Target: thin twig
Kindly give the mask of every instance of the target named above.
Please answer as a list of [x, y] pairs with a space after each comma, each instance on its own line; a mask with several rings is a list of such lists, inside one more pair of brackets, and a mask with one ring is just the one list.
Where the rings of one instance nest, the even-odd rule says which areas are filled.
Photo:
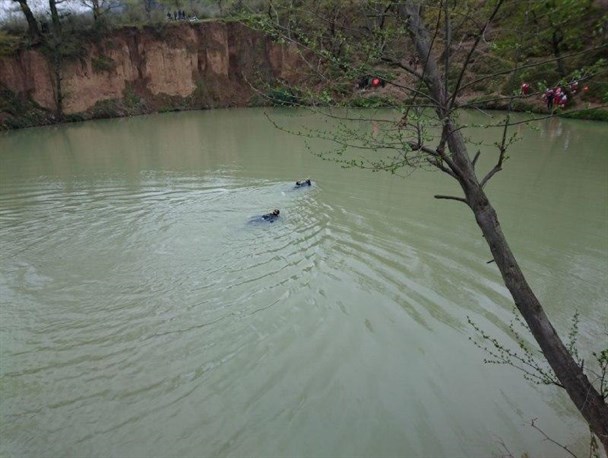
[[445, 195], [434, 195], [435, 200], [436, 199], [443, 200], [453, 200], [457, 201], [462, 202], [468, 205], [467, 199], [460, 197]]
[[545, 438], [545, 439], [554, 444], [560, 447], [566, 451], [569, 454], [575, 458], [577, 458], [577, 455], [576, 455], [569, 449], [565, 446], [559, 443], [550, 437], [540, 428], [535, 424], [537, 418], [535, 418], [531, 420], [531, 426], [542, 434]]
[[[460, 90], [463, 90], [475, 84], [490, 78], [511, 73], [523, 69], [544, 66], [557, 60], [557, 58], [553, 58], [551, 59], [547, 59], [543, 61], [520, 66], [506, 70], [501, 71], [493, 73], [471, 81], [461, 87]], [[585, 50], [570, 54], [561, 56], [560, 58], [563, 59], [576, 56], [587, 53], [603, 49], [608, 47], [608, 44], [590, 48]]]
[[496, 164], [490, 172], [484, 177], [480, 183], [480, 186], [483, 188], [492, 177], [497, 173], [502, 170], [502, 166], [505, 156], [507, 148], [506, 141], [510, 118], [510, 114], [507, 114], [505, 119], [503, 133], [500, 145], [498, 145], [500, 151], [498, 160]]
[[478, 150], [472, 161], [472, 165], [474, 169], [475, 168], [477, 161], [481, 154], [481, 152], [482, 151]]
[[456, 179], [456, 176], [453, 171], [446, 167], [442, 165], [440, 161], [437, 159], [434, 160], [430, 158], [427, 158], [427, 162], [428, 162], [432, 165], [440, 170], [445, 173]]
[[[451, 110], [455, 102], [457, 96], [460, 90], [460, 86], [462, 82], [466, 69], [467, 69], [473, 54], [477, 48], [481, 39], [487, 28], [495, 16], [498, 12], [504, 0], [499, 0], [490, 16], [478, 34], [476, 39], [467, 56], [463, 65], [453, 93], [449, 100], [449, 110]], [[447, 75], [447, 69], [446, 72]]]

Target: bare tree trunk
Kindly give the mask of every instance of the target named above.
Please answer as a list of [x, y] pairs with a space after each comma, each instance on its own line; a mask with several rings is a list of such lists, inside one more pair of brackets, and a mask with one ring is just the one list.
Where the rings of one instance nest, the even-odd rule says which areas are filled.
[[21, 9], [27, 21], [28, 25], [28, 32], [30, 36], [33, 40], [42, 41], [42, 37], [39, 29], [38, 24], [26, 0], [13, 0], [18, 2]]
[[61, 51], [58, 47], [57, 43], [56, 46], [53, 50], [53, 66], [54, 80], [53, 78], [54, 85], [55, 107], [55, 114], [59, 121], [63, 119], [63, 101], [62, 78], [62, 58]]
[[101, 10], [99, 2], [99, 0], [93, 0], [92, 3], [93, 15], [95, 23], [96, 22], [100, 19], [101, 15]]
[[496, 213], [480, 186], [474, 186], [464, 190], [469, 204], [488, 244], [505, 283], [511, 294], [518, 309], [524, 318], [553, 371], [577, 408], [590, 426], [592, 431], [597, 435], [608, 453], [608, 407], [600, 394], [593, 386], [559, 337], [535, 295], [528, 284], [509, 247], [498, 221]]
[[57, 0], [49, 0], [49, 8], [50, 8], [53, 27], [53, 33], [58, 37], [60, 36], [61, 32], [61, 24], [59, 14], [57, 8]]
[[559, 30], [554, 30], [552, 36], [552, 47], [553, 53], [556, 59], [556, 64], [558, 73], [561, 78], [566, 78], [566, 71], [561, 56], [561, 52], [560, 45], [563, 40], [563, 33]]
[[49, 0], [49, 6], [51, 11], [52, 23], [53, 27], [52, 28], [53, 39], [51, 45], [52, 59], [54, 78], [54, 91], [56, 106], [56, 115], [59, 120], [63, 120], [63, 102], [62, 79], [62, 68], [63, 58], [62, 51], [63, 41], [61, 23], [57, 7], [58, 0]]
[[441, 82], [441, 75], [431, 54], [431, 42], [428, 32], [421, 19], [418, 6], [414, 0], [407, 0], [401, 7], [401, 12], [408, 21], [409, 30], [417, 52], [424, 66], [425, 72], [424, 79], [434, 100], [435, 110], [444, 127], [443, 137], [449, 149], [450, 168], [465, 193], [467, 203], [473, 212], [477, 222], [489, 246], [506, 286], [509, 290], [518, 309], [525, 321], [560, 383], [564, 388], [577, 408], [608, 452], [608, 406], [602, 396], [593, 386], [559, 337], [520, 269], [501, 229], [496, 214], [480, 184], [469, 156], [465, 142], [461, 132], [451, 118], [450, 103], [445, 87]]

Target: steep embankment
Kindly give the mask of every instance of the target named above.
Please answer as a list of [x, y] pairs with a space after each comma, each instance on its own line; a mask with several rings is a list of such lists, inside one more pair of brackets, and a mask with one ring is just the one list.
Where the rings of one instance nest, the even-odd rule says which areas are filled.
[[[110, 117], [159, 111], [248, 105], [254, 95], [257, 81], [294, 81], [297, 77], [298, 55], [288, 48], [272, 42], [269, 38], [238, 23], [206, 22], [194, 24], [183, 23], [157, 28], [127, 28], [118, 30], [99, 41], [82, 42], [78, 56], [64, 59], [61, 69], [62, 110], [66, 120], [88, 119], [98, 117]], [[57, 122], [56, 72], [41, 46], [37, 49], [22, 50], [13, 56], [0, 58], [0, 128], [23, 127]]]

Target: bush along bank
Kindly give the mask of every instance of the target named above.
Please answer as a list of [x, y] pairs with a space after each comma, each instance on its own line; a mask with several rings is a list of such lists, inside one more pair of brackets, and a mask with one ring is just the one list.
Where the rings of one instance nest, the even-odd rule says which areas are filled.
[[[298, 61], [299, 55], [270, 36], [236, 21], [217, 20], [200, 23], [177, 22], [155, 27], [123, 27], [95, 35], [94, 39], [69, 40], [70, 52], [64, 53], [59, 76], [63, 93], [61, 114], [56, 108], [57, 76], [48, 73], [50, 55], [39, 51], [40, 46], [30, 44], [0, 55], [0, 130], [20, 128], [93, 119], [131, 116], [158, 112], [267, 105], [290, 106], [317, 104], [370, 108], [391, 108], [407, 105], [408, 95], [394, 89], [409, 85], [407, 73], [393, 67], [384, 66], [349, 72], [325, 85], [315, 80], [308, 88], [297, 83], [308, 78], [306, 65]], [[572, 62], [571, 67], [587, 68], [561, 80], [568, 89], [568, 99], [564, 107], [557, 103], [549, 110], [543, 96], [547, 79], [558, 81], [556, 73], [545, 66], [533, 67], [515, 77], [506, 72], [510, 67], [510, 61], [496, 57], [487, 49], [491, 59], [475, 62], [473, 73], [505, 75], [483, 80], [471, 86], [470, 91], [456, 102], [461, 107], [485, 110], [508, 110], [606, 122], [608, 101], [608, 72], [602, 59], [596, 59], [593, 67], [585, 62]], [[574, 94], [569, 86], [574, 81], [579, 81], [578, 91]], [[450, 87], [454, 85], [458, 74], [448, 75]], [[464, 59], [456, 53], [454, 59]]]

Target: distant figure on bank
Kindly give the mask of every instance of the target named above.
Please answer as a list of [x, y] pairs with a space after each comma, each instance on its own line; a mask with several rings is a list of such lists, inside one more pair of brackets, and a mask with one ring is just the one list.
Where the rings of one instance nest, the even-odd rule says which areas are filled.
[[547, 110], [551, 112], [553, 109], [553, 104], [555, 95], [555, 91], [551, 88], [547, 88], [543, 96], [546, 102], [547, 106]]
[[370, 78], [369, 75], [364, 75], [360, 77], [357, 83], [357, 89], [363, 90], [369, 87], [369, 82]]
[[311, 186], [312, 184], [310, 179], [305, 179], [307, 180], [296, 181], [295, 187], [298, 188], [306, 186]]

